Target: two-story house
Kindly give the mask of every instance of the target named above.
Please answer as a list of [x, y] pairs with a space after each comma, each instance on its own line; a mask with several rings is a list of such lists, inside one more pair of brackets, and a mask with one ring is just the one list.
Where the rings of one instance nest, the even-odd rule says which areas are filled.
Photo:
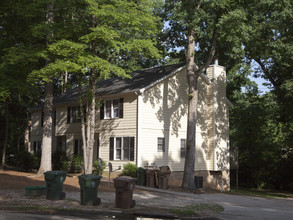
[[[145, 167], [146, 165], [169, 166], [172, 172], [169, 182], [170, 185], [180, 185], [183, 174], [185, 155], [188, 102], [188, 88], [186, 74], [186, 66], [181, 64], [152, 68], [133, 72], [130, 79], [115, 78], [102, 81], [97, 84], [96, 97], [97, 101], [103, 100], [102, 104], [97, 111], [96, 120], [94, 159], [101, 158], [112, 163], [114, 169], [128, 162], [136, 163], [138, 167]], [[218, 189], [229, 190], [230, 186], [229, 175], [229, 116], [228, 111], [231, 104], [226, 97], [226, 75], [225, 68], [216, 64], [209, 67], [206, 74], [211, 83], [207, 84], [203, 78], [199, 78], [198, 85], [199, 90], [198, 113], [198, 120], [196, 132], [196, 158], [194, 170], [196, 176], [203, 176], [203, 186]], [[54, 126], [53, 151], [57, 149], [65, 151], [70, 156], [82, 153], [81, 128], [77, 89], [73, 89], [53, 99], [55, 107], [54, 116]], [[32, 149], [37, 150], [40, 146], [42, 135], [42, 109], [35, 109], [32, 113]]]

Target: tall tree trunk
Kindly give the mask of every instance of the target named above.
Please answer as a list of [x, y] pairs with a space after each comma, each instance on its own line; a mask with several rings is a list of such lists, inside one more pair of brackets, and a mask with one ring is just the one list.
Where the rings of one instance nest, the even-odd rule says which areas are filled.
[[195, 45], [193, 29], [189, 31], [188, 38], [187, 64], [187, 77], [189, 94], [188, 95], [188, 107], [187, 140], [185, 160], [183, 179], [182, 184], [182, 188], [191, 189], [195, 188], [194, 179], [195, 152], [196, 136], [197, 111], [198, 94], [197, 83], [199, 77], [194, 71], [194, 59]]
[[9, 126], [8, 122], [9, 124], [9, 113], [8, 104], [9, 103], [5, 102], [5, 125], [6, 123], [5, 128], [5, 132], [4, 143], [2, 155], [2, 163], [1, 168], [3, 169], [5, 167], [6, 159], [6, 151], [8, 143], [8, 138]]
[[64, 74], [64, 76], [62, 76], [62, 93], [65, 93], [67, 90], [68, 76], [68, 71], [66, 70]]
[[[84, 129], [85, 134], [86, 132], [86, 143], [83, 143], [84, 161], [85, 174], [91, 174], [92, 172], [93, 160], [93, 153], [95, 138], [94, 140], [95, 127], [96, 123], [95, 118], [96, 100], [95, 95], [97, 79], [97, 71], [94, 67], [90, 72], [89, 81], [89, 93], [90, 93], [88, 102], [87, 111], [87, 123], [86, 130]], [[96, 17], [93, 15], [91, 16], [92, 22], [92, 27], [96, 27], [97, 25], [97, 21]], [[92, 43], [91, 41], [92, 47], [92, 53], [97, 54], [96, 44], [93, 39]]]
[[29, 116], [27, 112], [27, 126], [25, 130], [24, 138], [24, 142], [25, 150], [29, 152], [31, 151], [30, 146], [30, 139], [29, 137], [30, 133], [31, 119], [30, 121]]
[[[52, 78], [51, 81], [46, 83], [45, 86], [45, 93], [44, 114], [43, 134], [42, 137], [42, 151], [40, 167], [38, 171], [38, 175], [42, 174], [47, 171], [51, 171], [52, 169], [52, 124], [53, 102], [53, 91], [54, 83]], [[47, 5], [46, 23], [50, 24], [54, 23], [53, 22], [53, 3], [51, 3]], [[53, 35], [53, 31], [49, 31], [47, 34], [46, 38], [47, 44], [49, 44]], [[49, 61], [47, 61], [47, 66], [49, 63]]]
[[42, 141], [42, 147], [41, 162], [40, 167], [38, 171], [38, 174], [42, 174], [47, 171], [51, 171], [52, 169], [52, 161], [51, 157], [52, 153], [52, 122], [53, 102], [53, 81], [46, 83], [45, 88], [45, 93], [44, 114], [43, 130]]
[[[90, 99], [87, 104], [87, 110], [86, 114], [87, 118], [87, 122], [85, 123], [83, 117], [82, 120], [82, 134], [83, 142], [84, 162], [84, 170], [85, 174], [91, 174], [92, 172], [93, 160], [93, 153], [95, 138], [94, 140], [95, 126], [95, 107], [96, 103], [95, 99], [96, 81], [95, 72], [93, 69], [93, 73], [91, 73], [89, 86], [90, 94]], [[80, 104], [82, 110], [82, 103], [81, 105]]]

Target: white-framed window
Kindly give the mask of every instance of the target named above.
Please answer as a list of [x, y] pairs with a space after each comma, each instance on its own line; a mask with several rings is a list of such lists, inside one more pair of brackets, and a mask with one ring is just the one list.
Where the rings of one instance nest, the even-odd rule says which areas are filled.
[[134, 137], [111, 137], [110, 140], [110, 157], [109, 155], [110, 160], [125, 160], [134, 161]]
[[80, 123], [81, 121], [81, 117], [80, 106], [70, 106], [72, 107], [68, 107], [67, 116], [67, 123]]
[[119, 118], [123, 118], [123, 102], [124, 102], [123, 98], [118, 99], [106, 100], [105, 100], [103, 104], [101, 105], [100, 112], [100, 119], [108, 119]]
[[186, 146], [186, 139], [180, 139], [180, 156], [181, 158], [185, 158]]
[[158, 137], [157, 142], [158, 153], [159, 152], [165, 152], [165, 138], [161, 137]]

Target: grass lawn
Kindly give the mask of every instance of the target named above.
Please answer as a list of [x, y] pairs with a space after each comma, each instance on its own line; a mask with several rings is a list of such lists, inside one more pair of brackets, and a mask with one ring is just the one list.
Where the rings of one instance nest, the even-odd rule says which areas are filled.
[[265, 197], [270, 198], [293, 198], [293, 192], [279, 191], [264, 190], [252, 189], [245, 189], [239, 188], [237, 191], [236, 188], [231, 188], [231, 192], [230, 190], [229, 194], [232, 194], [244, 195], [251, 196]]

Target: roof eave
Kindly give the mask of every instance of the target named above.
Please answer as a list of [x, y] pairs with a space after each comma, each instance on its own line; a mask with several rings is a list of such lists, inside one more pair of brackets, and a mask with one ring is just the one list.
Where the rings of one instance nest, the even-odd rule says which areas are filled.
[[169, 74], [159, 79], [154, 82], [143, 88], [139, 89], [138, 90], [136, 93], [140, 93], [141, 94], [146, 90], [147, 90], [152, 87], [160, 83], [166, 79], [173, 76], [182, 70], [186, 68], [186, 66], [181, 66], [183, 67], [180, 67], [177, 69], [173, 71]]

